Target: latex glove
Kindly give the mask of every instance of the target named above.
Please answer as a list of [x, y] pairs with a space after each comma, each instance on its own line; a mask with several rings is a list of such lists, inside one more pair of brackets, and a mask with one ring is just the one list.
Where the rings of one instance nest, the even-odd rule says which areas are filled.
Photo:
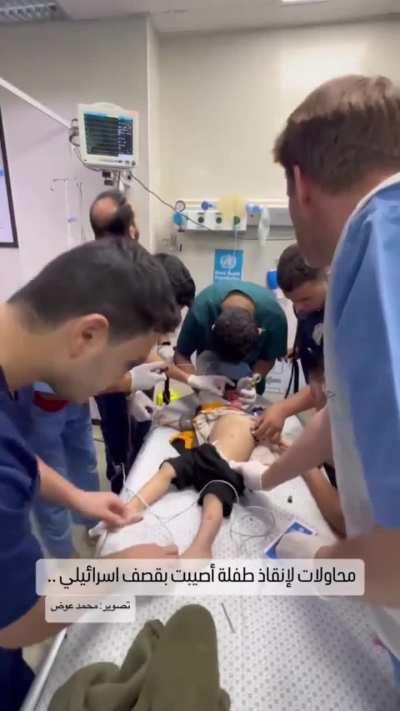
[[163, 361], [160, 362], [146, 363], [140, 365], [130, 370], [130, 373], [132, 380], [131, 392], [153, 389], [157, 384], [166, 380], [165, 371], [168, 365]]
[[262, 479], [263, 475], [266, 470], [266, 466], [257, 461], [239, 462], [230, 461], [229, 466], [235, 471], [241, 474], [244, 480], [245, 486], [252, 491], [262, 490], [263, 486]]
[[327, 545], [327, 543], [320, 535], [313, 535], [297, 532], [292, 532], [283, 536], [276, 548], [276, 553], [278, 558], [287, 559], [313, 559], [316, 555], [317, 551], [323, 546]]
[[129, 399], [129, 411], [136, 421], [140, 422], [151, 421], [157, 407], [153, 401], [144, 393], [140, 391], [137, 391], [132, 394]]
[[207, 391], [218, 396], [223, 396], [226, 386], [229, 385], [234, 386], [233, 382], [224, 376], [216, 375], [206, 375], [202, 376], [198, 375], [190, 375], [187, 382], [194, 391]]
[[271, 441], [273, 444], [279, 442], [286, 418], [282, 405], [282, 403], [276, 403], [267, 409], [260, 417], [257, 421], [253, 433], [256, 439], [260, 441], [267, 440]]
[[174, 355], [175, 351], [173, 347], [170, 343], [165, 343], [161, 345], [159, 345], [157, 350], [158, 354], [163, 360], [167, 362], [172, 363], [174, 359]]
[[257, 392], [255, 387], [252, 383], [252, 379], [249, 377], [244, 377], [238, 380], [237, 386], [237, 390], [240, 402], [243, 408], [245, 409], [249, 408], [255, 404], [257, 397]]

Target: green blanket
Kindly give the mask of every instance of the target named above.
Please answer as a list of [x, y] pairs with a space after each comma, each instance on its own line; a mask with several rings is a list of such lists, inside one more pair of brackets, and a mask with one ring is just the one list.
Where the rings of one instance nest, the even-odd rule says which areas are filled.
[[120, 668], [111, 663], [96, 663], [77, 671], [55, 694], [49, 706], [50, 711], [228, 711], [230, 704], [229, 695], [220, 688], [219, 679], [216, 628], [212, 617], [206, 609], [198, 605], [189, 605], [182, 608], [173, 615], [165, 626], [158, 620], [147, 622], [137, 636]]

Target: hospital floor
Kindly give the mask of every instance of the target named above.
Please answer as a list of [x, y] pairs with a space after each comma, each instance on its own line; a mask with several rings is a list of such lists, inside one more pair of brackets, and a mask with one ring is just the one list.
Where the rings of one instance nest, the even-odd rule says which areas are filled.
[[[101, 490], [109, 491], [109, 485], [106, 476], [106, 468], [105, 449], [101, 431], [99, 426], [95, 425], [93, 428], [93, 433], [96, 450]], [[27, 662], [35, 672], [37, 671], [48, 652], [54, 639], [51, 639], [24, 649], [24, 656]], [[73, 525], [73, 538], [75, 550], [79, 555], [79, 557], [87, 558], [92, 557], [94, 550], [94, 546], [90, 544], [86, 531], [83, 526]]]

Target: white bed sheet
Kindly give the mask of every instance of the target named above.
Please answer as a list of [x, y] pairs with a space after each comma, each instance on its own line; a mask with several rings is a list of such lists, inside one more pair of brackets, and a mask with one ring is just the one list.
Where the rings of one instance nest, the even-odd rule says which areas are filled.
[[[177, 491], [172, 488], [161, 500], [152, 506], [154, 513], [165, 519], [193, 505], [190, 509], [167, 525], [172, 534], [172, 539], [164, 527], [158, 524], [157, 519], [149, 512], [145, 513], [143, 521], [129, 526], [114, 534], [109, 534], [102, 548], [102, 554], [108, 554], [137, 543], [156, 542], [161, 545], [175, 543], [181, 552], [191, 543], [200, 524], [201, 510], [196, 504], [197, 496], [195, 490]], [[331, 533], [302, 478], [297, 478], [269, 493], [246, 494], [245, 501], [248, 505], [265, 505], [274, 515], [276, 525], [265, 541], [265, 545], [283, 531], [292, 518], [299, 518], [329, 538], [333, 538]], [[161, 426], [151, 433], [127, 478], [126, 485], [131, 491], [137, 491], [158, 469], [160, 465], [166, 458], [177, 456], [177, 452], [170, 443], [170, 438], [177, 430]], [[225, 519], [214, 546], [215, 557], [235, 557], [238, 551], [230, 539], [229, 533], [231, 520]], [[289, 438], [295, 437], [301, 430], [301, 426], [297, 418], [291, 416], [286, 423], [284, 433]], [[233, 521], [245, 511], [244, 507], [235, 505], [232, 516]], [[246, 547], [244, 554], [255, 554]], [[292, 498], [292, 504], [287, 500]], [[238, 528], [233, 523], [232, 528]]]
[[[365, 608], [357, 601], [344, 599], [329, 601], [313, 598], [226, 598], [224, 602], [234, 629], [229, 626], [221, 606], [221, 598], [190, 599], [161, 597], [137, 599], [137, 616], [134, 625], [76, 625], [68, 631], [35, 711], [46, 711], [53, 693], [76, 670], [95, 661], [110, 661], [121, 663], [132, 641], [144, 623], [151, 618], [168, 619], [174, 611], [186, 603], [200, 602], [210, 610], [217, 625], [221, 681], [232, 697], [232, 711], [329, 711], [399, 711], [400, 696], [393, 683], [390, 663], [384, 650], [375, 645], [373, 635], [366, 621]], [[292, 517], [297, 517], [325, 535], [331, 535], [304, 483], [298, 478], [267, 495], [262, 493], [251, 496], [248, 501], [252, 504], [264, 503], [274, 512], [275, 527], [265, 541], [255, 543], [253, 549], [241, 552], [244, 556], [260, 555], [264, 546], [284, 529]], [[164, 459], [177, 453], [168, 442], [173, 430], [161, 428], [151, 433], [127, 479], [127, 486], [135, 490], [148, 480]], [[168, 543], [166, 532], [148, 514], [144, 521], [108, 536], [103, 548], [105, 554], [139, 542], [155, 540], [160, 543]], [[196, 505], [168, 525], [181, 551], [191, 542], [200, 522], [200, 509]], [[154, 507], [160, 516], [166, 517], [182, 510], [197, 499], [194, 491], [171, 491]], [[227, 558], [234, 557], [238, 552], [229, 534], [230, 522], [225, 520], [214, 546], [214, 556]], [[287, 427], [289, 434], [301, 426], [296, 419], [292, 417]]]

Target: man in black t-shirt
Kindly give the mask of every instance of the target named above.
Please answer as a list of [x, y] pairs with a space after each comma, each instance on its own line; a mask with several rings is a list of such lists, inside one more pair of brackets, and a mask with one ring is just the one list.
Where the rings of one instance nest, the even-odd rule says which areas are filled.
[[260, 439], [267, 437], [272, 441], [278, 441], [287, 417], [321, 406], [320, 397], [315, 401], [317, 390], [314, 386], [312, 375], [314, 371], [320, 373], [323, 368], [323, 330], [324, 308], [328, 284], [326, 271], [310, 267], [306, 264], [299, 251], [297, 245], [291, 245], [285, 249], [279, 260], [277, 271], [278, 283], [287, 298], [292, 301], [298, 324], [292, 356], [300, 360], [306, 380], [307, 386], [290, 397], [271, 406], [260, 418], [255, 434]]
[[[313, 408], [318, 410], [324, 407], [326, 403], [324, 369], [323, 336], [324, 307], [327, 293], [328, 279], [326, 271], [309, 267], [301, 255], [297, 245], [291, 245], [284, 250], [278, 264], [278, 283], [287, 298], [292, 301], [298, 324], [292, 355], [301, 362], [307, 386], [288, 398], [271, 406], [260, 418], [255, 434], [258, 439], [268, 438], [273, 441], [279, 441], [286, 418]], [[335, 469], [329, 464], [324, 462], [324, 468], [329, 479], [329, 483], [318, 468], [303, 473], [303, 477], [324, 517], [336, 533], [344, 535], [345, 529], [343, 516], [336, 488]]]

